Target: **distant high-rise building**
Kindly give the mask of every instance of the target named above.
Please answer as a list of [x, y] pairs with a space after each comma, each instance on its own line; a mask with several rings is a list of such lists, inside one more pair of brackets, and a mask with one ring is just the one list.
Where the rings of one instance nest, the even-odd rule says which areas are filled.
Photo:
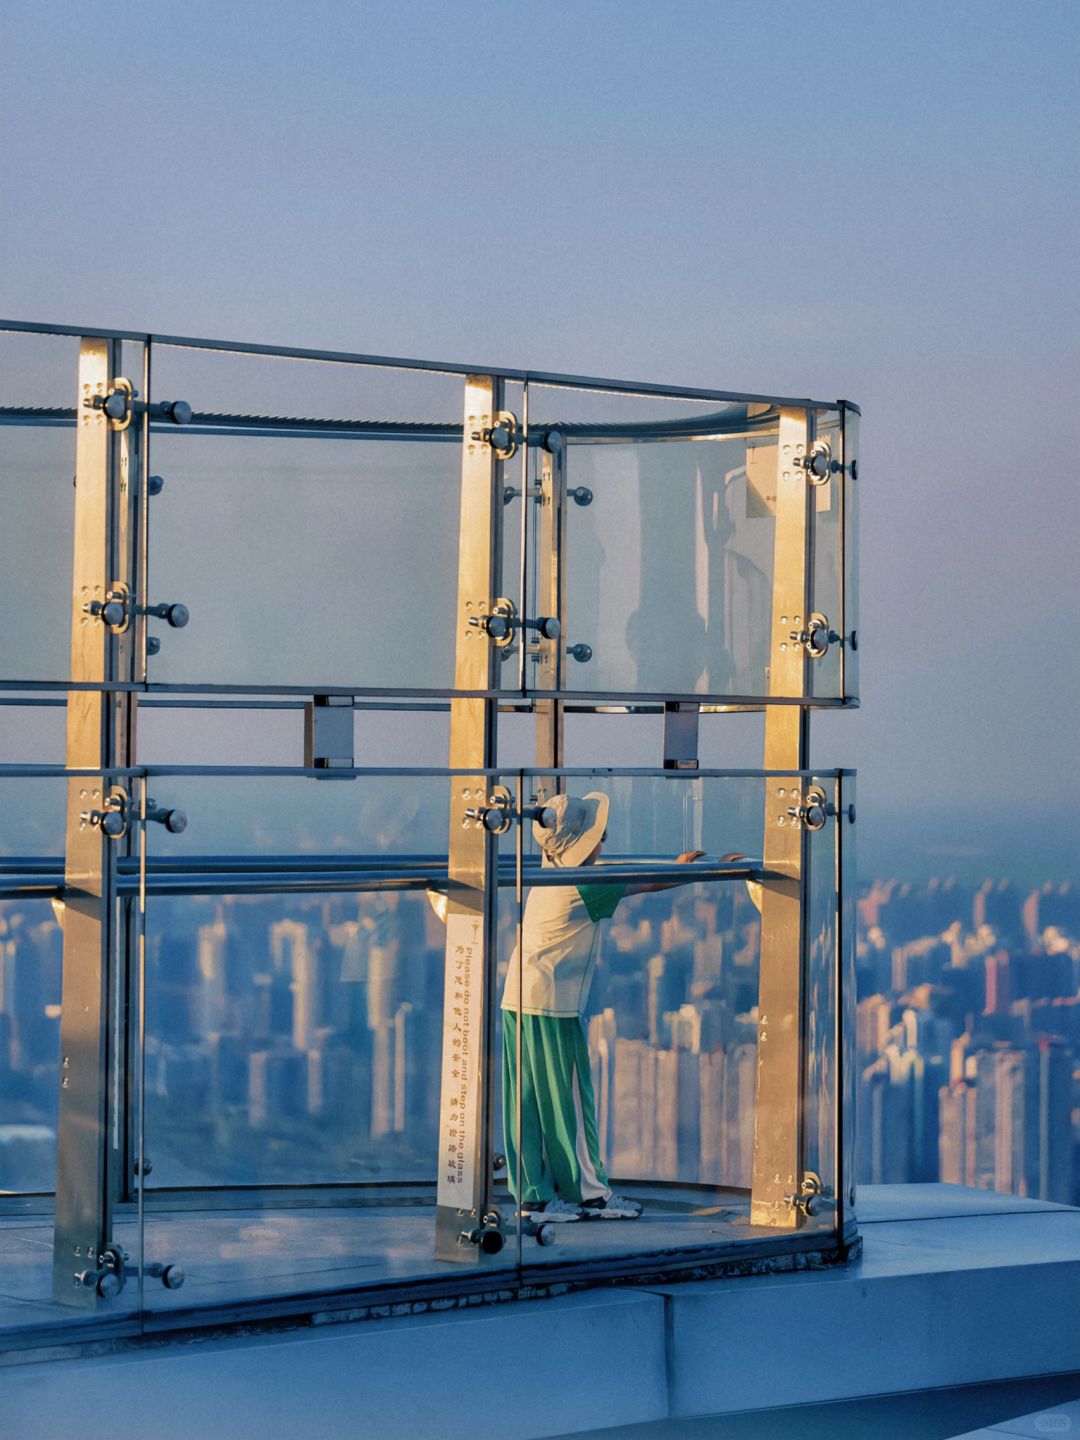
[[994, 1052], [994, 1087], [995, 1091], [993, 1188], [998, 1191], [1023, 1196], [1035, 1193], [1038, 1153], [1037, 1118], [1037, 1096], [1032, 1056], [1020, 1050], [1004, 1049]]
[[1006, 1011], [1012, 998], [1012, 988], [1010, 979], [1011, 959], [1007, 950], [1001, 949], [986, 957], [986, 988], [985, 1011], [990, 1014], [1002, 1013]]
[[1076, 1198], [1071, 1192], [1073, 1169], [1073, 1137], [1072, 1124], [1073, 1066], [1070, 1052], [1067, 1046], [1053, 1038], [1041, 1037], [1038, 1042], [1039, 1081], [1038, 1086], [1038, 1198], [1067, 1204], [1074, 1203]]

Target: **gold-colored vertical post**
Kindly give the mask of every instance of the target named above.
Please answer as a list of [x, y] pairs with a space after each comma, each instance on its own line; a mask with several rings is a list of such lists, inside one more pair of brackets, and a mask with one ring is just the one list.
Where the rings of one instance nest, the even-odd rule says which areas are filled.
[[[92, 1309], [100, 1302], [95, 1287], [77, 1281], [78, 1273], [96, 1270], [103, 1246], [109, 1242], [116, 1163], [122, 1153], [122, 1128], [115, 1110], [120, 1098], [109, 1082], [110, 1056], [116, 1043], [117, 984], [113, 969], [117, 843], [83, 818], [87, 812], [102, 811], [110, 785], [105, 773], [68, 782], [61, 1035], [61, 1085], [58, 1110], [56, 1204], [54, 1239], [54, 1295], [64, 1303]], [[119, 482], [119, 447], [107, 416], [88, 402], [108, 393], [117, 370], [119, 344], [106, 339], [84, 338], [81, 345], [78, 384], [71, 662], [71, 681], [102, 686], [115, 677], [116, 643], [108, 625], [84, 607], [103, 600], [116, 579], [117, 529], [114, 501]], [[102, 772], [113, 763], [113, 698], [101, 688], [70, 690], [67, 707], [67, 767]]]
[[[785, 777], [766, 779], [763, 860], [770, 877], [763, 885], [751, 1214], [751, 1224], [796, 1229], [804, 1213], [788, 1201], [801, 1184], [804, 1148], [803, 1063], [807, 853], [807, 831], [788, 811], [799, 807], [802, 782]], [[779, 423], [772, 621], [770, 648], [770, 696], [797, 702], [766, 707], [765, 769], [780, 772], [806, 769], [808, 762], [808, 712], [799, 702], [806, 694], [806, 650], [790, 636], [804, 624], [811, 603], [812, 537], [808, 478], [800, 463], [810, 443], [808, 414], [803, 410], [782, 409]]]
[[[436, 1255], [442, 1259], [481, 1264], [486, 1252], [468, 1239], [490, 1211], [493, 1108], [495, 1089], [491, 1060], [494, 1051], [497, 895], [497, 839], [468, 811], [485, 808], [491, 781], [482, 772], [495, 765], [497, 702], [494, 698], [456, 696], [451, 699], [450, 767], [467, 772], [452, 778], [448, 859], [449, 869], [441, 1100], [437, 1188]], [[499, 571], [503, 503], [499, 460], [483, 434], [491, 429], [501, 407], [502, 382], [493, 376], [469, 375], [465, 387], [455, 666], [455, 690], [495, 691], [500, 655], [483, 626], [492, 608]]]

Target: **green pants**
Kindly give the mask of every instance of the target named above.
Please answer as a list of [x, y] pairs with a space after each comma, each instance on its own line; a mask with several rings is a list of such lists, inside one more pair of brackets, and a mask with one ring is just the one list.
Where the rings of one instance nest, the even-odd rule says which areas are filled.
[[[521, 1016], [522, 1066], [517, 1065], [517, 1012], [503, 1009], [503, 1124], [511, 1192], [524, 1204], [540, 1204], [557, 1196], [568, 1203], [609, 1195], [610, 1191], [600, 1155], [593, 1085], [585, 1031], [581, 1017]], [[521, 1077], [521, 1132], [518, 1144], [518, 1092], [519, 1072]], [[520, 1152], [522, 1195], [517, 1195], [517, 1175]]]

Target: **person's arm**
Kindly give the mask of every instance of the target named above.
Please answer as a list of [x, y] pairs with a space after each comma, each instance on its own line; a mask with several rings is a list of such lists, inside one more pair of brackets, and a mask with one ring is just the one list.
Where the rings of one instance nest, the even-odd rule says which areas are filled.
[[[693, 875], [683, 879], [677, 879], [666, 881], [650, 882], [628, 885], [624, 894], [629, 895], [648, 893], [671, 889], [693, 882]], [[703, 857], [707, 853], [700, 850], [688, 851], [676, 857], [676, 863], [686, 864]], [[720, 857], [722, 862], [733, 862], [745, 858], [741, 853], [731, 852]]]

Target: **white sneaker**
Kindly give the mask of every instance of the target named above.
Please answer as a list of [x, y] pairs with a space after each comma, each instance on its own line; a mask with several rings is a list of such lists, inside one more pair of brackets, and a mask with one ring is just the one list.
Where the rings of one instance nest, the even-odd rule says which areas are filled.
[[643, 1205], [638, 1201], [612, 1193], [607, 1198], [601, 1197], [583, 1201], [581, 1207], [586, 1219], [630, 1219], [639, 1218], [643, 1212]]
[[521, 1216], [539, 1224], [548, 1223], [561, 1223], [577, 1221], [586, 1218], [580, 1205], [568, 1203], [557, 1197], [545, 1202], [526, 1202], [521, 1209]]

